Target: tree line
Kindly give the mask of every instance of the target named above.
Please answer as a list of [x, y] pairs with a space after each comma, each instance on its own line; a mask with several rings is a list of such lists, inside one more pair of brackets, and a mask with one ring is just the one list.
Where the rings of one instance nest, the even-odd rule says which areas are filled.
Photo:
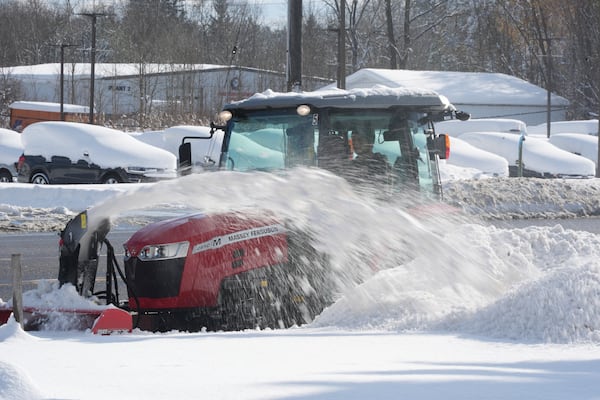
[[[568, 98], [572, 104], [570, 112], [572, 118], [587, 118], [597, 115], [600, 105], [600, 0], [345, 0], [345, 45], [347, 75], [361, 68], [379, 68], [506, 73], [526, 80]], [[65, 62], [88, 62], [92, 39], [89, 12], [97, 14], [96, 62], [119, 63], [169, 63], [234, 65], [281, 71], [286, 69], [287, 26], [269, 24], [259, 5], [253, 5], [243, 0], [74, 0], [0, 0], [0, 67], [60, 62], [60, 45], [73, 45], [65, 49]], [[303, 75], [336, 79], [338, 30], [340, 26], [341, 0], [304, 1], [302, 36]], [[5, 77], [0, 76], [0, 101], [6, 104], [19, 94], [9, 90]]]

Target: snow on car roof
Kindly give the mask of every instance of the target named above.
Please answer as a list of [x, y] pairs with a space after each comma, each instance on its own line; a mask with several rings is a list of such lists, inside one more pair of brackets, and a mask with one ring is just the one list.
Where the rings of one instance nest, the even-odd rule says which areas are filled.
[[435, 122], [436, 133], [445, 134], [455, 137], [467, 132], [488, 131], [514, 133], [516, 134], [527, 133], [527, 127], [524, 122], [516, 119], [492, 118], [483, 118], [479, 119], [470, 119], [466, 121], [454, 120]]
[[80, 159], [89, 158], [89, 162], [96, 164], [103, 168], [124, 167], [133, 166], [137, 167], [152, 168], [176, 169], [176, 156], [166, 150], [142, 142], [124, 132], [113, 129], [95, 125], [71, 122], [53, 121], [49, 122], [40, 122], [27, 126], [22, 133], [22, 138], [25, 155], [40, 155], [48, 159], [54, 156], [68, 157], [74, 162]]

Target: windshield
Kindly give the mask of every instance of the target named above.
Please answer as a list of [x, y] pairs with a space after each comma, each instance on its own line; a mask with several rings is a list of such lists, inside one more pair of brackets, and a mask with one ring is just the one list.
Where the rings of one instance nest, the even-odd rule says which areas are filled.
[[310, 116], [301, 117], [293, 110], [270, 113], [261, 112], [249, 114], [233, 119], [229, 125], [231, 133], [228, 149], [224, 162], [226, 169], [239, 171], [258, 170], [272, 170], [292, 167], [298, 165], [310, 166], [315, 165], [315, 135], [318, 127], [312, 125], [312, 121]]
[[223, 155], [222, 162], [226, 169], [239, 171], [260, 170], [274, 170], [300, 166], [315, 166], [329, 170], [356, 184], [370, 183], [387, 185], [386, 190], [398, 191], [403, 190], [409, 185], [431, 191], [435, 176], [432, 172], [427, 145], [428, 121], [427, 114], [407, 111], [401, 108], [377, 109], [344, 109], [330, 108], [315, 110], [309, 115], [299, 116], [295, 109], [238, 112], [228, 125], [230, 135], [227, 150]]

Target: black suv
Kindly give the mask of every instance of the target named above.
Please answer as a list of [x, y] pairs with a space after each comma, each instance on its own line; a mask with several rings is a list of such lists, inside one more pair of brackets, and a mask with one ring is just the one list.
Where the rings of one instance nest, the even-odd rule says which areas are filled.
[[142, 142], [124, 132], [100, 126], [70, 122], [51, 121], [34, 123], [26, 127], [22, 134], [23, 153], [19, 159], [17, 167], [18, 174], [17, 181], [23, 183], [48, 184], [63, 184], [149, 182], [177, 177], [177, 160], [175, 155], [168, 151]]

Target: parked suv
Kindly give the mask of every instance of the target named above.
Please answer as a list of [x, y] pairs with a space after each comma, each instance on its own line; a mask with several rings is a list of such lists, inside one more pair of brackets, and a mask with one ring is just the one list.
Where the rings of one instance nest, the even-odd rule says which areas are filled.
[[17, 176], [17, 171], [16, 167], [19, 156], [23, 151], [20, 134], [11, 130], [0, 128], [0, 183], [13, 182]]
[[100, 126], [80, 123], [51, 121], [35, 123], [25, 128], [22, 134], [22, 139], [24, 151], [18, 162], [18, 181], [24, 183], [51, 184], [147, 182], [177, 177], [177, 163], [175, 155], [163, 149], [141, 142], [124, 132]]

